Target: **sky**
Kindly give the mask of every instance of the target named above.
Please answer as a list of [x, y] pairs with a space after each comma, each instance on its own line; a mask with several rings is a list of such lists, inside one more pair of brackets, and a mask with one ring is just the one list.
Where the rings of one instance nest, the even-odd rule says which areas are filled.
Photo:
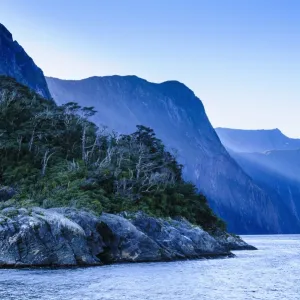
[[80, 79], [93, 76], [117, 75], [136, 75], [153, 82], [161, 82], [169, 80], [177, 80], [182, 82], [194, 91], [203, 102], [208, 116], [213, 126], [246, 129], [267, 129], [278, 128], [291, 137], [300, 137], [300, 0], [124, 0], [0, 0], [0, 23], [4, 24], [46, 75], [66, 79]]

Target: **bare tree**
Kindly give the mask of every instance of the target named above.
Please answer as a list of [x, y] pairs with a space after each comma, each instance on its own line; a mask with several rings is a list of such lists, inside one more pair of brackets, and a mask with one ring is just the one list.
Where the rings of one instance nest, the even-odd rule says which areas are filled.
[[44, 155], [42, 161], [42, 176], [45, 176], [46, 172], [46, 170], [48, 163], [49, 159], [55, 154], [55, 151], [51, 151], [51, 150], [47, 148], [44, 153]]

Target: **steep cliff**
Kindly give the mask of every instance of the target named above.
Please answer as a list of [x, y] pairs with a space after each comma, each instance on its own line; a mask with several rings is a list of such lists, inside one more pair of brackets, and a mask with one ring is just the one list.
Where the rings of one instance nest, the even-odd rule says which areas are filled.
[[51, 97], [45, 78], [41, 69], [37, 67], [31, 57], [29, 57], [22, 47], [17, 43], [19, 42], [13, 40], [12, 34], [4, 27], [4, 25], [0, 24], [0, 75], [4, 75], [14, 77], [18, 82], [23, 84], [27, 86], [38, 93], [45, 98], [50, 99]]

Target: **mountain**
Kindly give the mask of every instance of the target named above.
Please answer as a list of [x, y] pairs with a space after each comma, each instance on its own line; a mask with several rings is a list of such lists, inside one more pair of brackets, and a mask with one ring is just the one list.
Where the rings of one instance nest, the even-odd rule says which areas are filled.
[[141, 124], [153, 128], [159, 137], [170, 149], [175, 148], [178, 152], [178, 159], [185, 166], [184, 173], [185, 178], [194, 182], [197, 186], [208, 198], [211, 206], [227, 223], [230, 231], [241, 233], [270, 233], [293, 232], [295, 228], [295, 219], [286, 217], [287, 209], [278, 201], [270, 198], [267, 192], [254, 182], [231, 157], [223, 146], [208, 119], [203, 105], [193, 92], [184, 85], [176, 81], [169, 81], [158, 84], [149, 82], [135, 76], [108, 76], [106, 77], [93, 77], [81, 80], [62, 80], [55, 78], [46, 78], [51, 93], [55, 101], [60, 104], [72, 101], [77, 102], [83, 106], [93, 106], [99, 112], [91, 119], [99, 125], [103, 124], [121, 133], [129, 133], [134, 131], [137, 124]]
[[291, 150], [300, 149], [300, 139], [293, 139], [286, 136], [278, 129], [268, 130], [243, 130], [239, 129], [219, 128], [215, 128], [216, 131], [221, 141], [225, 147], [230, 149], [236, 152], [262, 152], [270, 150]]
[[295, 227], [300, 227], [300, 173], [296, 170], [299, 169], [300, 160], [298, 155], [300, 150], [292, 150], [278, 151], [274, 150], [266, 153], [235, 153], [230, 151], [231, 155], [249, 176], [262, 188], [267, 191], [272, 199], [277, 199], [288, 211], [285, 217], [293, 217], [295, 221]]
[[41, 69], [37, 67], [32, 59], [27, 54], [24, 50], [18, 43], [19, 42], [13, 40], [12, 34], [4, 27], [4, 25], [0, 24], [0, 75], [4, 75], [9, 76], [15, 78], [18, 82], [27, 86], [38, 93], [45, 98], [50, 99], [51, 97], [45, 78]]
[[[258, 165], [260, 169], [264, 168], [265, 170], [274, 174], [280, 174], [280, 176], [286, 177], [286, 180], [296, 181], [300, 182], [300, 139], [293, 139], [286, 136], [278, 129], [270, 130], [241, 130], [233, 129], [217, 128], [216, 131], [223, 144], [234, 158], [245, 166], [245, 160], [247, 164]], [[253, 177], [253, 173], [249, 175]]]
[[261, 152], [247, 153], [237, 153], [232, 155], [238, 155], [243, 158], [254, 164], [258, 164], [267, 169], [271, 172], [275, 173], [280, 174], [292, 180], [299, 181], [300, 183], [300, 148], [295, 150], [272, 150], [260, 153]]
[[273, 200], [285, 207], [287, 211], [286, 215], [295, 219], [295, 228], [299, 227], [300, 221], [300, 140], [287, 137], [278, 129], [270, 130], [244, 130], [217, 128], [216, 130], [223, 144], [227, 149], [232, 157], [253, 180], [263, 189], [268, 193]]

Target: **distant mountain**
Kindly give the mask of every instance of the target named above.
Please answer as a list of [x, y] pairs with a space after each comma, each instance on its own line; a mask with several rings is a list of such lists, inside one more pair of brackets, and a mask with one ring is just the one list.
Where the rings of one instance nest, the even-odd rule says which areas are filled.
[[221, 141], [225, 147], [230, 149], [236, 152], [263, 152], [271, 150], [291, 150], [300, 149], [300, 139], [293, 139], [286, 136], [278, 129], [268, 130], [243, 130], [239, 129], [219, 128], [215, 128], [216, 131]]
[[[232, 157], [242, 168], [263, 190], [267, 191], [268, 195], [275, 201], [288, 210], [287, 217], [291, 216], [296, 220], [295, 227], [299, 227], [300, 221], [300, 139], [292, 139], [286, 136], [278, 129], [272, 130], [244, 130], [217, 128], [216, 130], [223, 144], [227, 149]], [[285, 220], [284, 216], [282, 219]]]
[[274, 173], [280, 174], [292, 180], [299, 181], [300, 183], [300, 149], [295, 150], [274, 150], [268, 151], [261, 153], [257, 152], [251, 153], [240, 153], [232, 154], [235, 158], [237, 154], [250, 162], [255, 164], [259, 164], [260, 166], [265, 168]]
[[18, 43], [19, 42], [13, 40], [12, 34], [4, 27], [4, 25], [0, 24], [0, 75], [4, 75], [9, 76], [15, 78], [18, 82], [27, 86], [38, 93], [45, 98], [50, 99], [51, 97], [45, 78], [41, 69], [36, 66], [34, 62], [27, 54], [24, 50]]
[[300, 163], [299, 150], [281, 150], [277, 151], [276, 150], [266, 153], [235, 153], [230, 151], [230, 154], [249, 176], [262, 188], [267, 191], [271, 198], [282, 204], [289, 211], [286, 215], [286, 218], [282, 218], [283, 220], [292, 216], [296, 221], [296, 226], [300, 226], [300, 167], [299, 169]]
[[108, 76], [106, 77], [93, 77], [82, 80], [62, 80], [54, 78], [46, 78], [50, 90], [53, 97], [58, 104], [74, 101], [83, 106], [94, 106], [98, 112], [93, 120], [99, 125], [104, 124], [121, 133], [128, 133], [134, 131], [136, 125], [141, 124], [153, 128], [159, 137], [168, 147], [177, 149], [180, 162], [185, 165], [185, 177], [197, 184], [198, 188], [207, 196], [213, 209], [228, 223], [230, 231], [242, 233], [270, 233], [295, 232], [296, 221], [293, 217], [289, 217], [289, 210], [277, 199], [271, 199], [266, 191], [255, 183], [229, 155], [219, 140], [206, 115], [202, 102], [184, 85], [175, 81], [170, 81], [159, 84], [151, 83], [135, 76]]
[[265, 169], [271, 172], [287, 177], [287, 179], [295, 180], [300, 182], [300, 139], [293, 139], [286, 136], [278, 129], [270, 130], [243, 130], [233, 129], [217, 128], [216, 131], [223, 144], [234, 158], [239, 161], [242, 157], [242, 162], [246, 161], [250, 164], [256, 164]]

